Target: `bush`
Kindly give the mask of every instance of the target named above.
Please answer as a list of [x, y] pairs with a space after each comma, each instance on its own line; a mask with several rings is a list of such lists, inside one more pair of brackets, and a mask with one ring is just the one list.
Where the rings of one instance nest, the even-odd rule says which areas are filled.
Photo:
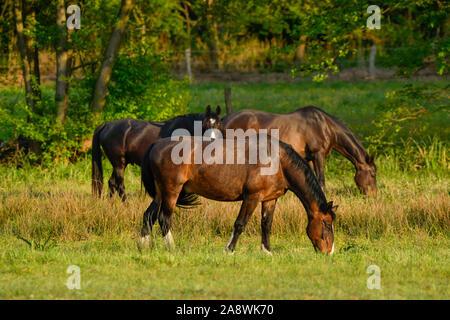
[[[407, 84], [403, 88], [387, 93], [385, 102], [377, 106], [378, 117], [372, 122], [377, 129], [375, 133], [367, 138], [371, 148], [370, 152], [383, 153], [399, 157], [404, 164], [415, 169], [425, 167], [430, 167], [434, 168], [439, 165], [447, 167], [447, 153], [448, 129], [446, 119], [449, 103], [448, 88], [429, 84]], [[442, 117], [443, 127], [430, 127], [429, 119], [434, 116]]]
[[172, 76], [167, 72], [167, 68], [162, 56], [156, 55], [147, 55], [144, 53], [138, 53], [134, 55], [119, 55], [115, 64], [111, 82], [109, 86], [109, 94], [107, 98], [107, 106], [104, 115], [104, 120], [111, 120], [123, 118], [134, 118], [145, 119], [155, 121], [161, 121], [172, 117], [176, 115], [187, 113], [188, 111], [187, 105], [189, 101], [189, 94], [187, 82], [174, 80]]
[[[74, 161], [81, 155], [86, 153], [87, 149], [84, 145], [84, 141], [92, 134], [92, 129], [94, 125], [92, 119], [92, 114], [87, 104], [82, 101], [75, 101], [70, 104], [70, 111], [66, 120], [62, 125], [56, 122], [56, 108], [53, 97], [53, 90], [50, 91], [44, 90], [42, 100], [36, 107], [35, 112], [32, 112], [28, 105], [24, 101], [20, 101], [14, 105], [5, 107], [0, 109], [0, 121], [12, 129], [10, 140], [11, 147], [16, 149], [15, 152], [8, 152], [8, 156], [1, 160], [19, 166], [27, 163], [49, 165], [53, 160], [58, 161]], [[73, 88], [75, 95], [79, 95], [79, 88]]]
[[[153, 55], [136, 54], [134, 55], [119, 55], [116, 62], [109, 87], [109, 92], [105, 109], [100, 119], [94, 119], [90, 106], [95, 79], [88, 76], [84, 80], [72, 81], [70, 90], [69, 109], [66, 120], [63, 124], [58, 124], [56, 120], [56, 106], [54, 100], [54, 90], [43, 90], [42, 100], [33, 113], [23, 99], [5, 106], [0, 106], [0, 124], [9, 131], [9, 139], [14, 142], [7, 148], [3, 148], [0, 156], [3, 162], [19, 165], [26, 163], [35, 163], [49, 166], [54, 161], [74, 161], [87, 153], [91, 137], [96, 126], [102, 122], [125, 118], [136, 118], [157, 121], [163, 120], [188, 112], [189, 93], [186, 82], [174, 80], [168, 72], [167, 66], [161, 56]], [[29, 143], [21, 145], [20, 141], [33, 142], [34, 147], [30, 148]], [[2, 136], [8, 135], [2, 131]]]

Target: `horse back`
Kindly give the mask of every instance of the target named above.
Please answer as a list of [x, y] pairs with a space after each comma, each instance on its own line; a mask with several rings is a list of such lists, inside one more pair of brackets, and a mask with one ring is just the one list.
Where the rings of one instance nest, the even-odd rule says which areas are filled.
[[158, 139], [161, 128], [163, 123], [145, 121], [136, 119], [122, 119], [107, 123], [100, 136], [100, 142], [104, 150], [111, 162], [125, 161], [132, 164], [140, 164], [142, 160], [145, 151], [149, 145]]
[[[189, 161], [174, 161], [173, 156], [179, 155], [179, 149], [174, 149], [181, 141], [173, 141], [169, 138], [163, 138], [153, 144], [147, 160], [160, 186], [164, 192], [171, 192], [177, 190], [177, 186], [182, 186], [186, 192], [200, 195], [207, 198], [219, 201], [239, 201], [245, 196], [257, 195], [262, 201], [268, 198], [274, 198], [284, 194], [286, 186], [282, 171], [278, 162], [276, 174], [268, 175], [261, 174], [261, 168], [268, 165], [259, 163], [249, 164], [248, 158], [242, 163], [226, 163], [227, 152], [232, 152], [237, 158], [238, 146], [236, 142], [229, 145], [223, 139], [223, 163], [207, 162], [205, 155], [206, 150], [211, 142], [203, 141], [202, 146], [202, 160], [196, 163], [194, 153], [194, 139], [187, 140], [190, 145]], [[249, 155], [249, 143], [248, 138], [245, 144], [245, 150], [240, 150], [245, 156]], [[270, 144], [267, 149], [270, 150]]]
[[269, 134], [275, 134], [270, 130], [278, 129], [278, 138], [284, 142], [290, 144], [294, 149], [298, 153], [306, 158], [308, 152], [318, 152], [319, 150], [329, 148], [331, 135], [329, 129], [328, 123], [325, 118], [324, 114], [317, 111], [321, 109], [313, 107], [305, 107], [286, 114], [282, 114], [253, 110], [245, 110], [239, 111], [224, 118], [222, 122], [225, 135], [227, 129], [242, 129], [245, 131], [249, 129], [255, 129], [257, 132], [262, 129], [267, 129]]

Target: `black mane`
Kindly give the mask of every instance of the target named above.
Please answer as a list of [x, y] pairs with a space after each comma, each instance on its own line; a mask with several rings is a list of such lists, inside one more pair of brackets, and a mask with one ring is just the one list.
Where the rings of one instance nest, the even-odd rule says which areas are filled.
[[160, 138], [169, 137], [172, 135], [173, 131], [180, 128], [187, 129], [192, 136], [194, 134], [193, 129], [194, 131], [194, 121], [203, 121], [205, 116], [203, 113], [198, 113], [196, 114], [188, 114], [177, 116], [166, 121], [160, 132]]
[[328, 211], [328, 207], [327, 202], [325, 196], [315, 175], [311, 168], [304, 158], [299, 155], [289, 144], [279, 141], [280, 145], [284, 150], [286, 155], [294, 166], [299, 169], [304, 173], [306, 182], [310, 189], [313, 196], [317, 202], [321, 211], [325, 213]]

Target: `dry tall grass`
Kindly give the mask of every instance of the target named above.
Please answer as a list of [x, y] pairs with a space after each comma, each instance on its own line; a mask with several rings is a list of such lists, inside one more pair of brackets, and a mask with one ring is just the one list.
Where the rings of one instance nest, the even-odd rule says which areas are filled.
[[[109, 237], [137, 237], [141, 226], [142, 214], [150, 202], [150, 197], [139, 194], [138, 187], [138, 177], [133, 177], [134, 190], [130, 195], [129, 201], [122, 203], [117, 199], [112, 202], [106, 197], [98, 201], [90, 196], [88, 180], [81, 184], [75, 180], [69, 182], [71, 189], [64, 185], [44, 185], [39, 192], [13, 187], [7, 191], [3, 188], [2, 197], [0, 204], [0, 232], [8, 234], [14, 233], [30, 239], [44, 239], [50, 235], [58, 241], [73, 241], [89, 239], [96, 236]], [[402, 235], [412, 232], [422, 232], [428, 234], [448, 234], [450, 223], [450, 199], [446, 179], [396, 179], [380, 178], [377, 198], [368, 198], [360, 196], [352, 185], [342, 186], [342, 180], [328, 180], [327, 200], [332, 200], [339, 205], [335, 227], [337, 235], [376, 237], [394, 234]], [[172, 229], [177, 236], [190, 237], [219, 235], [228, 237], [231, 231], [239, 210], [240, 203], [222, 203], [204, 199], [201, 206], [189, 210], [177, 209], [174, 215]], [[291, 192], [278, 201], [272, 231], [274, 235], [305, 233], [307, 219], [301, 203]], [[246, 232], [260, 236], [260, 209], [258, 207], [246, 228]]]

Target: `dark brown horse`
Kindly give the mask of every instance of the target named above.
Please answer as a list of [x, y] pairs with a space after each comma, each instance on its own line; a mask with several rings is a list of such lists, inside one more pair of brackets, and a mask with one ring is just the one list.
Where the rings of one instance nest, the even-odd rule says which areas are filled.
[[[218, 201], [242, 201], [242, 205], [234, 227], [232, 236], [225, 249], [233, 252], [237, 241], [258, 203], [262, 202], [262, 241], [261, 250], [270, 254], [270, 233], [273, 216], [277, 199], [290, 190], [299, 198], [306, 210], [308, 219], [307, 234], [313, 244], [314, 248], [326, 253], [332, 253], [334, 249], [334, 238], [333, 223], [335, 215], [332, 202], [328, 203], [312, 170], [305, 160], [294, 151], [291, 146], [271, 137], [265, 146], [262, 142], [269, 136], [259, 134], [244, 139], [244, 147], [240, 148], [237, 139], [218, 139], [213, 142], [195, 142], [188, 136], [184, 142], [173, 141], [169, 138], [162, 139], [152, 144], [146, 152], [141, 168], [143, 183], [147, 191], [154, 199], [144, 214], [141, 243], [148, 243], [152, 227], [157, 218], [167, 244], [173, 247], [173, 239], [170, 231], [171, 217], [176, 205], [183, 206], [194, 204], [192, 198], [194, 194]], [[260, 153], [262, 149], [270, 161], [250, 161], [250, 154]], [[203, 154], [203, 161], [195, 162], [195, 154], [200, 148]], [[190, 147], [183, 149], [182, 163], [178, 157], [181, 142]], [[268, 169], [267, 163], [278, 169], [266, 173], [263, 169]], [[239, 154], [244, 156], [247, 161], [239, 162], [235, 160], [235, 154], [239, 159]], [[214, 143], [221, 147], [212, 152], [210, 147]], [[220, 160], [220, 156], [228, 161], [224, 164]]]
[[355, 181], [361, 192], [366, 195], [376, 195], [376, 168], [373, 156], [369, 156], [358, 139], [351, 130], [338, 120], [320, 109], [312, 106], [308, 106], [286, 114], [278, 114], [253, 110], [244, 110], [229, 114], [222, 119], [222, 131], [226, 136], [226, 129], [256, 129], [279, 129], [279, 139], [293, 146], [295, 151], [301, 155], [308, 161], [312, 161], [316, 175], [321, 185], [325, 187], [324, 166], [324, 161], [333, 149], [340, 153], [354, 164], [356, 170]]
[[127, 164], [134, 164], [140, 165], [146, 150], [152, 143], [161, 138], [171, 136], [176, 129], [184, 129], [188, 130], [190, 134], [194, 135], [194, 121], [202, 121], [202, 135], [205, 130], [216, 127], [219, 123], [220, 106], [217, 107], [216, 112], [211, 111], [210, 105], [208, 106], [205, 114], [190, 114], [178, 116], [164, 122], [157, 122], [132, 119], [123, 119], [105, 123], [96, 128], [92, 141], [92, 193], [96, 196], [101, 196], [103, 185], [102, 153], [101, 147], [114, 168], [108, 183], [111, 197], [116, 191], [124, 201], [126, 198], [124, 180], [124, 174]]

